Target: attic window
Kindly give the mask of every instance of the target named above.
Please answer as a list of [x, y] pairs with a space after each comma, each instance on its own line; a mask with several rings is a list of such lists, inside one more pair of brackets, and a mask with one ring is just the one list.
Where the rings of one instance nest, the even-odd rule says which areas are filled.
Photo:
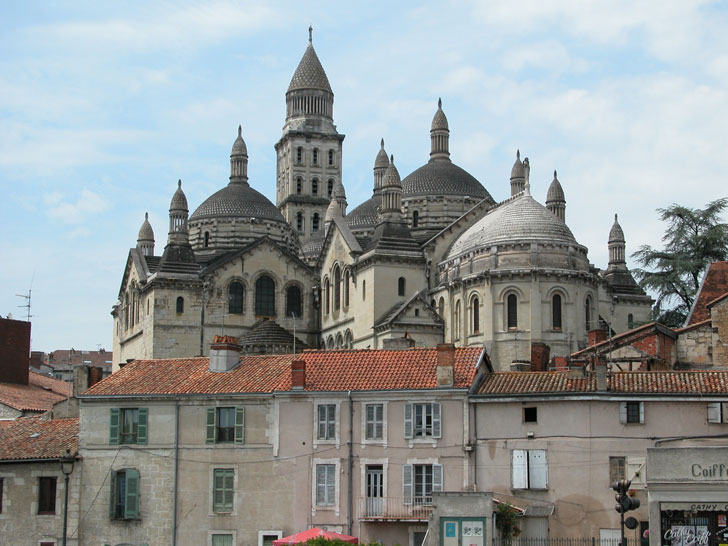
[[418, 317], [420, 312], [419, 308], [417, 308], [413, 311], [415, 311], [415, 316]]

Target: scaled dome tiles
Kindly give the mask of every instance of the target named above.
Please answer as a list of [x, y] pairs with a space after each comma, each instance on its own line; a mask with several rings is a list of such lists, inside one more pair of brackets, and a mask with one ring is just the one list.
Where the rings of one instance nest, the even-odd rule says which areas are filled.
[[465, 196], [482, 199], [487, 198], [492, 199], [488, 191], [471, 174], [449, 161], [432, 161], [417, 169], [402, 180], [403, 199], [414, 197], [443, 195], [450, 196]]
[[491, 211], [462, 234], [454, 243], [446, 259], [453, 259], [477, 250], [499, 244], [542, 241], [547, 243], [566, 244], [574, 245], [578, 244], [568, 226], [547, 209], [536, 201], [529, 195], [522, 195], [505, 202]]
[[190, 218], [190, 222], [212, 218], [256, 218], [270, 220], [285, 223], [285, 220], [279, 210], [264, 196], [246, 184], [229, 184], [206, 199], [195, 211]]

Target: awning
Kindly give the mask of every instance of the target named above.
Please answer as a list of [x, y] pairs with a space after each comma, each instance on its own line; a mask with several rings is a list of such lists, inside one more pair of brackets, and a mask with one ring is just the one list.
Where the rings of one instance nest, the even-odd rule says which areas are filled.
[[322, 537], [328, 539], [337, 539], [354, 544], [358, 544], [358, 538], [355, 537], [321, 529], [316, 527], [295, 534], [272, 541], [274, 546], [286, 546], [305, 542], [313, 538]]

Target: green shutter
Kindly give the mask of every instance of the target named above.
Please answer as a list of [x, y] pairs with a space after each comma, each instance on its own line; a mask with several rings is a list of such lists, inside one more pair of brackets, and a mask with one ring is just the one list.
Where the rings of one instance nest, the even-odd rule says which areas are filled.
[[215, 443], [216, 435], [216, 416], [217, 412], [215, 407], [207, 408], [206, 429], [206, 443], [211, 444]]
[[116, 514], [115, 513], [115, 489], [116, 485], [117, 475], [116, 471], [111, 470], [109, 473], [110, 482], [109, 495], [109, 514], [110, 518], [114, 518]]
[[137, 444], [147, 444], [148, 428], [148, 408], [140, 408], [138, 411], [138, 421]]
[[119, 434], [120, 408], [110, 408], [110, 424], [109, 445], [118, 445]]
[[125, 519], [137, 519], [139, 514], [139, 489], [140, 481], [139, 472], [134, 469], [125, 469], [126, 487], [125, 511], [124, 515]]
[[244, 443], [244, 407], [235, 407], [235, 442], [240, 444]]

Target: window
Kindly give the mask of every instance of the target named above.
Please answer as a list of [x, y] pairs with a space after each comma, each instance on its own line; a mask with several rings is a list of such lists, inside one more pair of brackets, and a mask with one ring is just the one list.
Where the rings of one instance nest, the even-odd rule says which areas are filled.
[[412, 224], [413, 228], [414, 228], [418, 227], [419, 223], [419, 212], [417, 211], [413, 211], [413, 215]]
[[643, 402], [620, 402], [620, 423], [625, 424], [644, 424], [644, 406]]
[[562, 300], [560, 294], [555, 294], [552, 298], [552, 326], [554, 330], [562, 330], [562, 309], [561, 302]]
[[299, 146], [296, 151], [296, 162], [300, 164], [301, 162], [302, 164], [303, 156], [303, 148]]
[[439, 403], [407, 403], [404, 407], [404, 418], [405, 438], [441, 438], [441, 407]]
[[479, 333], [479, 297], [473, 297], [471, 304], [471, 325], [473, 334]]
[[329, 314], [330, 310], [330, 282], [328, 278], [327, 277], [324, 281], [324, 294], [325, 302], [324, 307], [326, 315], [327, 314]]
[[147, 444], [148, 416], [148, 408], [110, 408], [110, 439], [109, 443], [112, 445], [125, 444]]
[[137, 519], [139, 516], [139, 494], [140, 476], [138, 471], [134, 469], [123, 469], [118, 471], [112, 471], [110, 477], [110, 517], [113, 519]]
[[341, 301], [341, 271], [338, 266], [334, 268], [334, 310], [339, 310]]
[[297, 231], [302, 232], [304, 229], [304, 219], [303, 214], [300, 210], [296, 215], [296, 223]]
[[331, 197], [333, 192], [334, 182], [334, 180], [333, 179], [329, 179], [327, 184], [327, 188], [328, 196]]
[[437, 309], [438, 314], [441, 318], [444, 317], [444, 299], [442, 296], [439, 300], [438, 304]]
[[547, 489], [547, 462], [545, 450], [513, 450], [511, 463], [512, 485], [512, 489]]
[[353, 335], [351, 331], [347, 329], [345, 333], [345, 338], [344, 347], [348, 349], [352, 349], [353, 347]]
[[728, 423], [728, 402], [709, 402], [707, 406], [708, 413], [707, 418], [708, 423]]
[[379, 439], [383, 439], [384, 405], [380, 403], [378, 404], [366, 404], [365, 410], [366, 412], [366, 427], [365, 438], [368, 440]]
[[0, 513], [2, 513], [3, 505], [2, 507], [3, 497], [4, 482], [2, 478], [0, 478]]
[[296, 182], [296, 193], [300, 195], [302, 192], [303, 182], [301, 177], [297, 177]]
[[626, 479], [626, 458], [623, 456], [617, 456], [613, 457], [609, 457], [609, 482], [610, 486], [616, 481]]
[[406, 282], [404, 277], [399, 277], [398, 282], [398, 296], [404, 296], [405, 294], [405, 282]]
[[215, 468], [213, 474], [212, 510], [216, 513], [232, 512], [234, 500], [234, 484], [235, 470], [228, 468]]
[[312, 161], [313, 165], [318, 165], [318, 160], [319, 150], [316, 148], [314, 148], [312, 152]]
[[460, 301], [456, 301], [453, 317], [453, 340], [458, 340], [460, 337], [460, 328], [461, 324], [460, 317]]
[[38, 514], [55, 514], [56, 508], [56, 501], [57, 477], [39, 477]]
[[275, 284], [272, 278], [266, 275], [263, 275], [256, 280], [256, 287], [255, 310], [257, 316], [275, 316]]
[[311, 192], [314, 196], [318, 194], [318, 180], [315, 178], [314, 177], [311, 181]]
[[336, 404], [321, 404], [317, 406], [317, 440], [334, 440], [336, 436]]
[[592, 329], [596, 327], [596, 325], [592, 325], [591, 310], [591, 298], [587, 297], [585, 301], [585, 329], [587, 332]]
[[206, 249], [209, 245], [209, 241], [210, 237], [209, 232], [205, 232], [204, 235], [204, 246]]
[[207, 408], [206, 427], [206, 444], [221, 443], [244, 443], [244, 407], [211, 407]]
[[215, 533], [211, 535], [211, 546], [234, 546], [233, 539], [233, 534], [225, 534]]
[[523, 422], [528, 423], [537, 423], [537, 407], [523, 407]]
[[628, 329], [630, 329], [630, 330], [634, 328], [634, 323], [633, 314], [629, 313], [631, 314], [628, 314]]
[[333, 506], [336, 504], [335, 491], [336, 465], [332, 464], [316, 464], [316, 506]]
[[362, 300], [364, 301], [366, 298], [366, 282], [364, 279], [362, 282]]
[[405, 464], [403, 467], [403, 504], [432, 504], [432, 491], [442, 491], [443, 485], [443, 478], [442, 465], [436, 464]]
[[300, 287], [291, 284], [286, 291], [286, 316], [289, 317], [293, 316], [298, 318], [302, 316], [302, 297]]
[[314, 231], [315, 232], [319, 230], [319, 226], [320, 222], [319, 218], [320, 218], [318, 213], [314, 213], [312, 219], [312, 231]]
[[229, 285], [229, 314], [243, 314], [244, 310], [244, 286], [239, 281], [235, 281]]
[[329, 166], [333, 166], [334, 165], [334, 161], [335, 153], [333, 149], [329, 149], [331, 150], [328, 150], [328, 164]]
[[179, 313], [183, 313], [184, 311], [184, 301], [183, 297], [179, 296], [181, 297], [177, 297], [176, 302], [176, 312]]
[[344, 307], [348, 307], [350, 299], [350, 273], [347, 269], [344, 276]]
[[517, 306], [518, 302], [515, 294], [509, 294], [507, 298], [507, 329], [517, 329]]

